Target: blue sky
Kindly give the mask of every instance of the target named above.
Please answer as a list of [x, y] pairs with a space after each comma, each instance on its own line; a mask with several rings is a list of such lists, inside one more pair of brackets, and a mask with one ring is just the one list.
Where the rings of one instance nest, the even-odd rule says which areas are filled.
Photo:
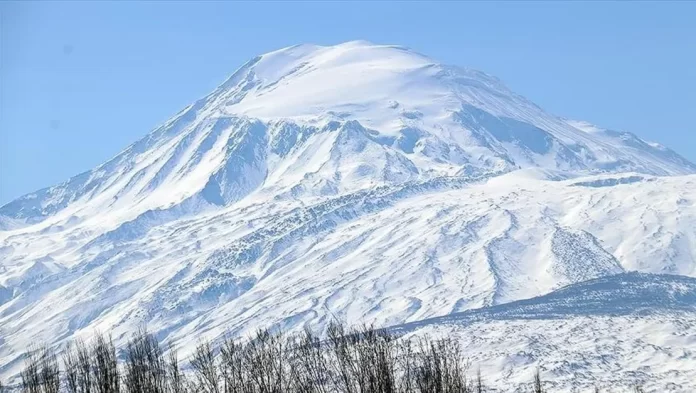
[[429, 2], [246, 3], [164, 1], [145, 3], [72, 2], [1, 2], [0, 12], [0, 205], [20, 195], [57, 183], [100, 164], [199, 97], [208, 93], [244, 62], [255, 55], [298, 43], [333, 44], [356, 39], [408, 46], [445, 63], [473, 67], [495, 75], [513, 89], [549, 111], [565, 117], [588, 120], [605, 127], [631, 131], [648, 140], [659, 141], [696, 162], [696, 126], [691, 116], [696, 107], [696, 2], [559, 2], [555, 3]]

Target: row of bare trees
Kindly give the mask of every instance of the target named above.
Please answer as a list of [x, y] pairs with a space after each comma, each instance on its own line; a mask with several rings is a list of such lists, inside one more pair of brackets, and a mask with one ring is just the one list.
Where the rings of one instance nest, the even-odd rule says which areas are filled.
[[218, 351], [208, 342], [198, 345], [190, 360], [192, 383], [195, 387], [189, 390], [204, 393], [280, 393], [287, 392], [310, 393], [415, 393], [419, 392], [446, 393], [471, 393], [484, 391], [480, 378], [471, 381], [467, 379], [468, 364], [464, 361], [457, 340], [398, 339], [386, 331], [365, 327], [358, 329], [347, 329], [341, 324], [331, 324], [324, 339], [307, 330], [301, 334], [287, 336], [265, 330], [257, 332], [255, 336], [243, 342], [228, 338], [223, 341]]
[[[470, 369], [457, 340], [452, 339], [398, 338], [386, 331], [366, 327], [348, 329], [339, 324], [331, 324], [325, 337], [321, 338], [308, 330], [301, 334], [285, 335], [263, 329], [247, 340], [224, 338], [218, 347], [206, 341], [199, 344], [184, 366], [179, 361], [176, 349], [172, 347], [163, 348], [154, 336], [143, 330], [137, 331], [119, 352], [109, 336], [98, 333], [91, 342], [77, 341], [63, 350], [60, 358], [46, 346], [31, 349], [27, 354], [21, 378], [21, 393], [323, 393], [479, 393], [484, 391], [484, 385], [479, 372], [474, 378], [468, 378]], [[532, 392], [542, 393], [542, 382], [537, 372], [534, 377]]]

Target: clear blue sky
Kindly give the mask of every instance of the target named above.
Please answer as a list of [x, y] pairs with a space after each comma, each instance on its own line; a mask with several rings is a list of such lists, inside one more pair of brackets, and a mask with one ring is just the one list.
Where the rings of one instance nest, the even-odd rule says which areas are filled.
[[0, 2], [0, 205], [28, 192], [63, 181], [110, 158], [195, 99], [208, 93], [244, 62], [255, 55], [297, 43], [333, 44], [356, 39], [408, 46], [443, 62], [477, 68], [501, 78], [507, 85], [554, 114], [587, 120], [606, 127], [631, 131], [648, 140], [657, 140], [696, 162], [696, 126], [693, 118], [696, 108], [696, 2], [621, 2], [495, 3], [485, 2], [286, 3], [164, 2], [73, 2]]

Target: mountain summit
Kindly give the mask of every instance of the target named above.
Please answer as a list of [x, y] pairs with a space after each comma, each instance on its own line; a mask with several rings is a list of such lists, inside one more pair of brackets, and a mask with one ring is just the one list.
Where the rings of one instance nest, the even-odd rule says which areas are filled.
[[482, 72], [445, 65], [403, 47], [351, 42], [334, 46], [299, 45], [264, 54], [248, 61], [210, 95], [203, 97], [105, 163], [66, 182], [26, 195], [0, 208], [0, 355], [1, 373], [14, 375], [22, 363], [19, 355], [31, 342], [44, 341], [52, 345], [98, 330], [113, 332], [118, 342], [143, 323], [158, 337], [190, 349], [193, 332], [216, 338], [226, 332], [241, 334], [262, 325], [294, 329], [310, 326], [321, 329], [331, 316], [358, 323], [399, 324], [544, 295], [561, 287], [632, 270], [696, 276], [696, 166], [666, 148], [629, 134], [551, 115]]
[[38, 222], [71, 206], [71, 215], [91, 205], [90, 213], [124, 208], [130, 215], [183, 204], [185, 211], [202, 204], [227, 205], [258, 191], [283, 196], [335, 195], [376, 186], [443, 177], [505, 172], [531, 167], [580, 173], [627, 172], [631, 171], [654, 175], [694, 174], [696, 166], [672, 151], [624, 132], [587, 132], [587, 123], [567, 121], [549, 114], [507, 88], [495, 78], [478, 71], [444, 65], [406, 48], [355, 41], [334, 46], [298, 45], [258, 56], [245, 64], [211, 94], [199, 100], [107, 162], [62, 184], [19, 198], [0, 209], [5, 222]]

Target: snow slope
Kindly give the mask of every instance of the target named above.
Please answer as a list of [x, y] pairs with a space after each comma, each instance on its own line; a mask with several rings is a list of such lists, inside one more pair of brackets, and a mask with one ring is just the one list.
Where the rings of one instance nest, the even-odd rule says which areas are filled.
[[554, 392], [590, 391], [596, 386], [607, 392], [628, 392], [634, 386], [641, 386], [648, 392], [688, 392], [696, 390], [696, 337], [693, 333], [696, 329], [696, 279], [679, 276], [628, 273], [596, 279], [562, 288], [544, 296], [417, 322], [392, 328], [396, 334], [459, 337], [473, 369], [479, 368], [486, 373], [487, 388], [509, 391], [530, 389], [533, 372], [539, 367], [547, 389]]
[[194, 334], [217, 338], [226, 331], [241, 334], [262, 325], [295, 329], [307, 325], [320, 329], [331, 315], [354, 322], [367, 321], [391, 325], [543, 295], [562, 286], [631, 270], [696, 276], [696, 166], [663, 147], [635, 137], [556, 117], [504, 87], [499, 80], [477, 71], [447, 66], [401, 47], [352, 42], [330, 47], [301, 45], [262, 55], [246, 63], [215, 91], [197, 101], [104, 164], [57, 185], [26, 195], [0, 208], [0, 374], [16, 373], [20, 355], [29, 342], [44, 341], [54, 344], [98, 330], [112, 330], [120, 343], [132, 329], [144, 323], [163, 340], [174, 341], [186, 348]]

